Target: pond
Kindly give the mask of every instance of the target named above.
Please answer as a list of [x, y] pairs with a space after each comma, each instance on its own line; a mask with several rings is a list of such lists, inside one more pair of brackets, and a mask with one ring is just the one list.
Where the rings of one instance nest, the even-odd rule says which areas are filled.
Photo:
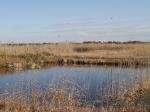
[[120, 94], [124, 92], [135, 83], [140, 83], [144, 78], [148, 77], [149, 73], [149, 72], [148, 68], [133, 68], [111, 67], [103, 66], [97, 67], [93, 66], [89, 67], [81, 67], [55, 66], [53, 67], [47, 68], [39, 70], [29, 70], [20, 72], [10, 73], [0, 73], [0, 94], [1, 96], [5, 94], [11, 94], [15, 91], [22, 91], [25, 93], [30, 93], [32, 89], [33, 90], [36, 91], [40, 91], [42, 92], [46, 90], [46, 88], [55, 89], [63, 89], [69, 93], [76, 94], [76, 97], [79, 98], [84, 99], [84, 101], [93, 102], [100, 102], [102, 101], [111, 95], [116, 94]]

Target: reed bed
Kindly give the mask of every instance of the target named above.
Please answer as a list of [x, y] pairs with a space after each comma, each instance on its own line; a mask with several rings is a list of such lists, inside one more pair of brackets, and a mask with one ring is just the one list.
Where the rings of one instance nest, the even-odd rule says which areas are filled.
[[[30, 100], [26, 99], [24, 99], [23, 93], [16, 94], [5, 98], [5, 100], [0, 102], [0, 112], [128, 112], [149, 112], [150, 108], [150, 106], [148, 105], [143, 105], [148, 102], [143, 102], [143, 98], [142, 100], [140, 100], [137, 98], [141, 98], [140, 93], [136, 93], [136, 99], [138, 99], [138, 101], [139, 103], [136, 102], [134, 98], [135, 98], [133, 94], [132, 98], [130, 95], [130, 100], [127, 98], [128, 99], [121, 99], [117, 102], [120, 103], [121, 103], [120, 105], [117, 105], [115, 104], [111, 106], [101, 107], [96, 107], [93, 105], [82, 105], [78, 99], [74, 99], [71, 95], [71, 94], [66, 93], [64, 90], [60, 89], [61, 90], [53, 90], [53, 92], [51, 91], [48, 95], [47, 93], [43, 93], [41, 94], [36, 92], [35, 94], [34, 91], [30, 97]], [[148, 99], [145, 99], [145, 100], [149, 102]], [[127, 100], [129, 100], [128, 102], [124, 102]], [[129, 101], [131, 100], [133, 101], [132, 103]], [[150, 94], [149, 92], [148, 94]], [[124, 98], [126, 98], [125, 96]]]
[[104, 64], [108, 65], [111, 64], [113, 65], [122, 64], [126, 65], [127, 63], [135, 65], [149, 65], [150, 63], [150, 44], [148, 43], [120, 44], [110, 43], [112, 44], [104, 43], [90, 43], [84, 44], [80, 43], [61, 43], [57, 44], [13, 44], [7, 45], [9, 44], [4, 44], [0, 45], [0, 66], [3, 67], [7, 67], [12, 66], [16, 67], [18, 63], [24, 67], [29, 65], [36, 64], [40, 66], [43, 66], [43, 64], [93, 64]]

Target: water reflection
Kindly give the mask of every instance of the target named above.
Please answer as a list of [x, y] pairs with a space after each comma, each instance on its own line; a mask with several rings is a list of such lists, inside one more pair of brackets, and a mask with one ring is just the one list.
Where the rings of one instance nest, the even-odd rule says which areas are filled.
[[139, 83], [142, 79], [148, 76], [148, 72], [147, 68], [136, 68], [138, 69], [132, 68], [111, 67], [51, 67], [53, 68], [44, 69], [36, 71], [34, 70], [30, 70], [22, 72], [12, 73], [5, 75], [5, 73], [1, 73], [0, 76], [0, 94], [7, 93], [9, 93], [14, 87], [16, 91], [17, 90], [22, 91], [30, 93], [33, 89], [36, 91], [45, 91], [47, 87], [48, 88], [53, 88], [57, 89], [62, 88], [69, 92], [71, 92], [76, 95], [75, 97], [79, 98], [83, 98], [89, 101], [102, 101], [107, 97], [108, 97], [113, 94], [118, 94], [118, 95], [122, 92], [126, 91], [131, 85], [135, 83]]

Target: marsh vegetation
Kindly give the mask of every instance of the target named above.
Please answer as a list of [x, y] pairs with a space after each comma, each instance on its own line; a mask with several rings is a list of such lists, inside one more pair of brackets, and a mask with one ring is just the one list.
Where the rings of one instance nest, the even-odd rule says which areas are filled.
[[148, 43], [61, 43], [55, 44], [4, 44], [0, 45], [0, 66], [2, 67], [15, 68], [24, 68], [22, 69], [29, 68], [39, 68], [42, 66], [50, 64], [68, 64], [72, 65], [74, 64], [81, 65], [85, 64], [92, 65], [126, 65], [124, 66], [133, 65], [140, 65], [145, 66], [149, 65], [150, 55], [150, 44]]
[[[150, 112], [150, 79], [149, 75], [150, 55], [150, 44], [148, 43], [134, 42], [122, 43], [110, 42], [106, 43], [96, 42], [87, 42], [83, 43], [69, 43], [47, 44], [49, 43], [41, 44], [1, 44], [0, 47], [0, 94], [0, 112], [128, 112]], [[27, 69], [37, 69], [35, 70], [25, 70]]]

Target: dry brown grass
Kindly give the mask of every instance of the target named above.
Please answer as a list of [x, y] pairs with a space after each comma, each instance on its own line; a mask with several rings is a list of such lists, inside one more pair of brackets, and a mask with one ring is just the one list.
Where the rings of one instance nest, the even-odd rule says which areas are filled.
[[125, 95], [127, 101], [133, 104], [137, 105], [141, 104], [139, 105], [148, 105], [149, 107], [150, 103], [150, 78], [146, 78], [148, 79], [143, 79], [143, 80], [140, 84], [136, 84], [131, 87], [130, 89]]
[[138, 61], [142, 59], [142, 62], [144, 62], [146, 58], [146, 62], [149, 58], [150, 60], [150, 44], [148, 43], [128, 44], [115, 44], [97, 43], [81, 44], [65, 43], [61, 43], [59, 44], [40, 44], [36, 45], [32, 44], [28, 45], [29, 44], [19, 45], [0, 45], [0, 64], [2, 65], [6, 63], [17, 63], [15, 62], [24, 63], [29, 63], [29, 62], [33, 63], [48, 62], [52, 62], [50, 61], [56, 62], [56, 60], [63, 59], [70, 59], [74, 61], [75, 60], [82, 59], [79, 61], [84, 60], [95, 61], [103, 59], [105, 63], [106, 62], [116, 62], [112, 60], [119, 59], [118, 63], [124, 60], [133, 60]]
[[[137, 56], [140, 54], [135, 54], [135, 52], [141, 51], [143, 52], [138, 52], [142, 55], [140, 56], [146, 55], [150, 55], [149, 48], [150, 50], [150, 44], [93, 44], [78, 44], [64, 43], [62, 44], [50, 44], [28, 45], [0, 45], [0, 54], [2, 55], [6, 54], [7, 55], [15, 55], [28, 54], [26, 53], [30, 54], [43, 53], [43, 52], [52, 53], [58, 55], [58, 54], [71, 53], [77, 53], [79, 52], [74, 49], [80, 48], [79, 49], [86, 49], [87, 52], [100, 51], [98, 52], [105, 51], [122, 51], [122, 50], [127, 52], [127, 55], [129, 55], [128, 52], [133, 52], [133, 54], [131, 55]], [[83, 51], [81, 50], [82, 51], [78, 53], [81, 53]]]
[[150, 44], [112, 44], [100, 44], [96, 43], [86, 44], [77, 44], [67, 43], [63, 43], [61, 44], [51, 44], [27, 45], [0, 45], [0, 55], [11, 55], [15, 56], [28, 54], [32, 54], [43, 53], [52, 54], [58, 56], [66, 56], [75, 55], [92, 56], [104, 57], [105, 58], [110, 57], [108, 54], [112, 55], [110, 56], [115, 58], [128, 57], [135, 57], [133, 58], [140, 57], [150, 57]]
[[[74, 99], [71, 95], [64, 91], [65, 90], [59, 89], [61, 90], [55, 90], [54, 94], [47, 94], [46, 97], [44, 93], [40, 94], [34, 93], [32, 93], [32, 96], [31, 96], [29, 101], [25, 99], [16, 99], [19, 97], [19, 98], [23, 98], [24, 97], [23, 94], [19, 94], [19, 96], [17, 94], [17, 98], [16, 96], [9, 96], [9, 98], [3, 102], [0, 102], [0, 112], [149, 112], [150, 108], [148, 104], [148, 106], [144, 106], [146, 105], [140, 103], [136, 104], [135, 104], [134, 95], [131, 96], [134, 96], [130, 99], [134, 100], [134, 102], [123, 102], [127, 104], [118, 106], [115, 105], [103, 107], [96, 107], [93, 105], [87, 105], [81, 106], [79, 101], [77, 100], [79, 99]], [[136, 93], [136, 99], [138, 99], [140, 97], [140, 93]], [[142, 100], [137, 100], [139, 101], [144, 101]], [[128, 98], [125, 100], [129, 100]], [[124, 98], [126, 98], [125, 96]], [[118, 103], [120, 103], [119, 101]]]

